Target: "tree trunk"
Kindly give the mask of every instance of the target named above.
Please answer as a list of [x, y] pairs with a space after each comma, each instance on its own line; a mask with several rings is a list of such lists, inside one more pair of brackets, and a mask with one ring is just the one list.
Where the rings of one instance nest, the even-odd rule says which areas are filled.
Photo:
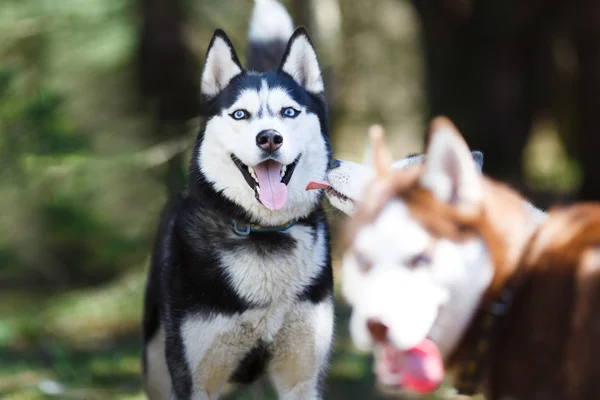
[[[139, 89], [144, 103], [152, 109], [157, 121], [157, 126], [154, 134], [156, 139], [161, 141], [177, 138], [186, 135], [185, 122], [198, 115], [200, 111], [198, 78], [199, 74], [197, 62], [187, 47], [182, 34], [183, 19], [182, 14], [182, 5], [180, 0], [139, 0], [143, 21], [141, 29], [138, 51], [138, 67]], [[163, 172], [163, 180], [170, 196], [178, 192], [186, 185], [186, 165], [182, 154], [178, 154], [167, 163]]]

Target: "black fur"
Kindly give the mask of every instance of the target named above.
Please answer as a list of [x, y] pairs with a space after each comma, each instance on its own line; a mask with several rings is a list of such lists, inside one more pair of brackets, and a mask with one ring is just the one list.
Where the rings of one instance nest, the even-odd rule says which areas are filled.
[[268, 42], [250, 41], [247, 52], [247, 69], [251, 71], [263, 73], [266, 72], [271, 71], [278, 67], [284, 53], [285, 53], [287, 41], [273, 40]]
[[269, 351], [267, 346], [263, 341], [259, 341], [255, 347], [244, 357], [236, 370], [233, 374], [230, 380], [235, 383], [246, 384], [250, 384], [260, 377], [264, 372], [266, 367], [272, 356]]
[[[229, 282], [220, 263], [219, 252], [235, 249], [272, 256], [289, 252], [296, 246], [296, 240], [285, 232], [253, 233], [246, 237], [231, 238], [232, 227], [227, 223], [230, 219], [255, 222], [244, 209], [215, 190], [199, 169], [196, 161], [204, 138], [203, 125], [193, 151], [187, 192], [168, 203], [163, 211], [155, 242], [145, 296], [143, 326], [144, 347], [156, 334], [162, 324], [166, 334], [166, 359], [172, 379], [173, 391], [177, 399], [189, 399], [192, 393], [192, 380], [181, 335], [181, 326], [187, 316], [212, 314], [231, 315], [249, 310], [269, 307], [269, 304], [253, 304], [240, 297]], [[264, 78], [270, 86], [284, 86], [297, 103], [304, 105], [307, 111], [317, 115], [321, 124], [323, 138], [330, 158], [329, 134], [325, 100], [322, 93], [308, 93], [287, 74], [279, 69], [258, 74], [244, 71], [233, 79], [226, 88], [212, 98], [206, 98], [203, 110], [207, 121], [232, 104], [241, 88], [259, 88]], [[330, 258], [329, 237], [323, 211], [319, 206], [309, 215], [296, 223], [311, 228], [312, 238], [316, 244], [318, 231], [326, 231], [326, 253], [320, 274], [313, 283], [297, 295], [297, 300], [318, 303], [333, 296], [333, 277]], [[234, 382], [250, 383], [262, 374], [271, 356], [266, 344], [260, 341], [246, 355], [230, 378]], [[217, 36], [223, 39], [230, 45], [232, 58], [239, 66], [239, 61], [224, 31], [217, 30], [209, 47], [209, 50]], [[253, 69], [261, 69], [256, 60]], [[144, 354], [144, 373], [147, 367]], [[271, 60], [267, 56], [264, 66]]]

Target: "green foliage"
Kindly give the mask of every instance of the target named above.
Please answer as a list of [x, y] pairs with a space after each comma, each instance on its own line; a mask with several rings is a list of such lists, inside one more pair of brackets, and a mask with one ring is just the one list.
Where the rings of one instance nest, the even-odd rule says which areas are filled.
[[22, 173], [20, 161], [30, 155], [56, 156], [89, 150], [89, 141], [86, 137], [77, 134], [62, 111], [61, 107], [63, 100], [61, 96], [53, 90], [47, 89], [25, 93], [20, 92], [16, 87], [17, 72], [8, 70], [0, 70], [0, 138], [0, 155], [3, 160], [4, 178], [8, 178], [7, 170], [16, 173]]
[[[138, 99], [135, 63], [136, 47], [141, 19], [138, 0], [1, 0], [0, 5], [0, 217], [0, 399], [143, 399], [140, 382], [140, 352], [139, 329], [146, 268], [158, 215], [167, 191], [173, 192], [184, 183], [189, 154], [181, 156], [193, 142], [193, 135], [164, 143], [152, 111], [139, 106], [155, 99]], [[421, 149], [422, 71], [414, 17], [408, 3], [389, 0], [373, 2], [339, 1], [345, 38], [335, 53], [319, 55], [335, 70], [334, 120], [337, 124], [334, 146], [339, 158], [362, 158], [365, 128], [372, 122], [385, 122], [397, 156]], [[182, 32], [192, 52], [200, 59], [216, 26], [226, 29], [243, 61], [251, 0], [181, 0], [188, 18]], [[348, 311], [340, 302], [338, 309], [336, 345], [326, 398], [377, 399], [369, 357], [354, 352], [347, 334]], [[262, 383], [248, 391], [229, 391], [227, 399], [274, 399], [268, 385]], [[330, 2], [313, 1], [321, 13], [336, 16]], [[323, 25], [321, 40], [326, 45], [336, 28]], [[557, 174], [572, 177], [554, 169], [539, 178], [554, 180]], [[305, 2], [285, 0], [289, 10]]]
[[[132, 111], [131, 104], [124, 117], [123, 111], [97, 106], [100, 93], [95, 87], [109, 87], [128, 73], [135, 33], [126, 9], [133, 3], [126, 0], [113, 2], [69, 1], [55, 3], [32, 1], [5, 1], [0, 6], [0, 155], [0, 207], [11, 212], [0, 218], [0, 230], [12, 234], [0, 236], [0, 259], [8, 262], [0, 267], [0, 281], [29, 285], [30, 281], [52, 287], [91, 285], [114, 278], [145, 258], [153, 231], [154, 216], [147, 212], [159, 208], [162, 196], [156, 196], [159, 185], [143, 167], [130, 164], [119, 146], [126, 142], [130, 154], [142, 148], [144, 132], [137, 128], [128, 139], [111, 146], [104, 143], [105, 131], [123, 130], [123, 124], [144, 124], [147, 116]], [[151, 201], [143, 207], [136, 204], [135, 191], [141, 188]], [[133, 176], [139, 180], [127, 190], [114, 190]], [[113, 72], [112, 78], [97, 82], [97, 76], [108, 68]], [[106, 113], [105, 121], [97, 117]], [[121, 93], [111, 93], [119, 99]]]
[[[36, 215], [37, 229], [30, 239], [35, 239], [37, 256], [31, 262], [39, 262], [42, 257], [47, 263], [56, 265], [62, 278], [66, 275], [67, 281], [82, 282], [88, 281], [97, 282], [112, 277], [135, 259], [130, 256], [136, 253], [135, 248], [139, 241], [123, 237], [121, 232], [102, 221], [94, 212], [89, 201], [84, 201], [85, 194], [76, 170], [70, 177], [78, 187], [64, 188], [65, 179], [58, 185], [52, 185], [49, 181], [38, 178], [44, 175], [49, 165], [42, 163], [29, 168], [26, 160], [46, 159], [55, 164], [75, 155], [85, 158], [91, 154], [90, 139], [76, 130], [73, 123], [64, 112], [64, 99], [55, 90], [43, 88], [27, 93], [16, 89], [17, 71], [3, 70], [0, 74], [0, 155], [3, 161], [3, 173], [0, 178], [4, 188], [15, 192], [15, 200], [25, 199], [21, 206], [27, 208], [24, 212]], [[24, 243], [0, 243], [0, 248], [7, 248], [3, 252], [10, 261], [19, 263], [18, 252], [10, 246], [23, 246]], [[9, 221], [6, 228], [18, 227], [19, 221]], [[46, 276], [56, 282], [51, 271], [46, 271]]]

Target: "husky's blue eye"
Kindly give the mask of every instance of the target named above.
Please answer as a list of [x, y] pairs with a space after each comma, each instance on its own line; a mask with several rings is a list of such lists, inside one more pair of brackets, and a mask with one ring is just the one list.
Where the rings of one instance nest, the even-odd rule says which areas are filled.
[[421, 253], [423, 254], [419, 254], [411, 259], [407, 264], [409, 267], [414, 268], [431, 264], [432, 262], [431, 256], [427, 253]]
[[250, 117], [250, 113], [246, 110], [242, 109], [239, 109], [230, 114], [230, 115], [233, 119], [238, 120], [248, 119]]
[[291, 118], [295, 118], [298, 114], [299, 116], [300, 111], [295, 109], [292, 107], [286, 107], [281, 110], [281, 114], [285, 117]]

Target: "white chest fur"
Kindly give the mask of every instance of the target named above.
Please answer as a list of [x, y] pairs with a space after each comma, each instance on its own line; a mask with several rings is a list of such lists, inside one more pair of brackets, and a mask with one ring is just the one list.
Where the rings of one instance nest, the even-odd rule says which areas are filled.
[[255, 304], [267, 306], [289, 304], [316, 278], [326, 263], [326, 243], [323, 229], [318, 229], [316, 242], [310, 228], [305, 226], [294, 226], [288, 232], [297, 242], [289, 252], [283, 254], [279, 252], [273, 255], [249, 251], [242, 245], [239, 250], [224, 252], [220, 255], [222, 264], [230, 283], [237, 294], [245, 300]]

